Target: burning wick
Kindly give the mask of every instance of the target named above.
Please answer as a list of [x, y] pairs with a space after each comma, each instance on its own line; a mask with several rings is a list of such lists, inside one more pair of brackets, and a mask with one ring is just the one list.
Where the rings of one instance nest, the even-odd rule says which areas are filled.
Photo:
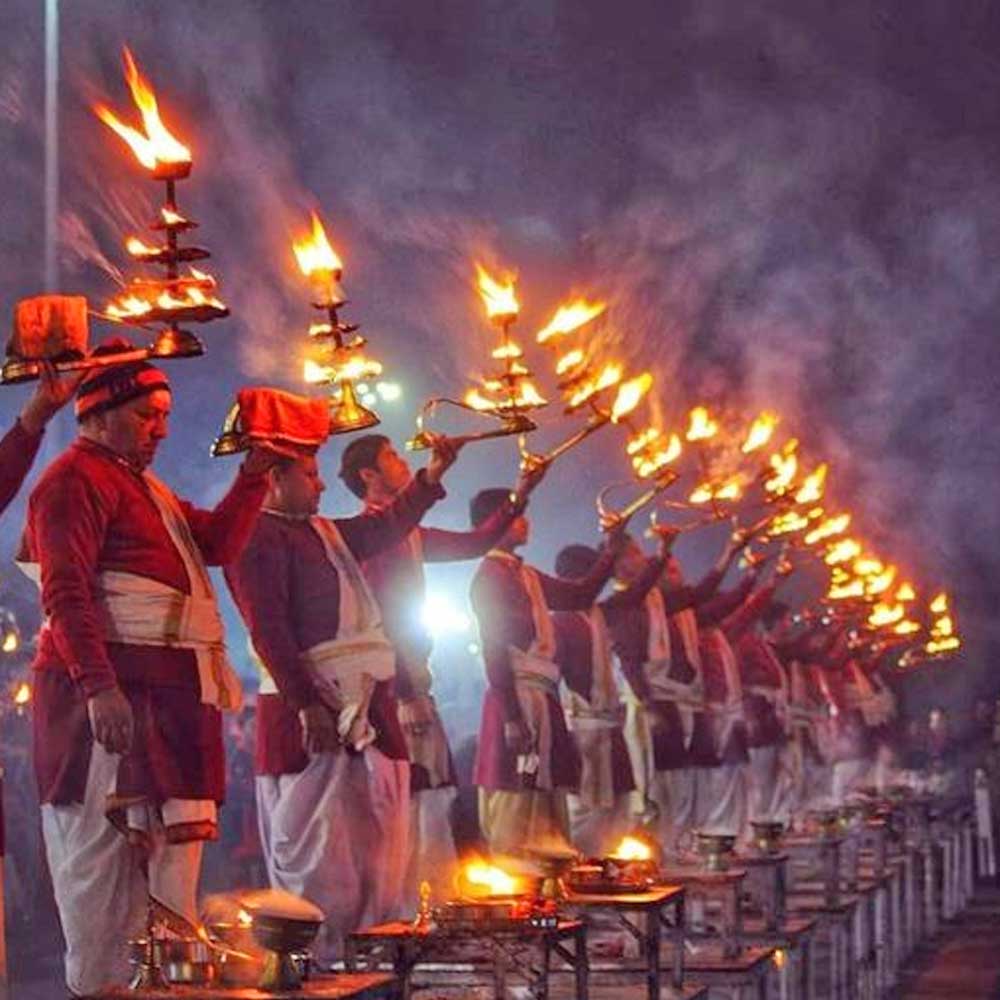
[[330, 244], [321, 221], [314, 211], [311, 215], [311, 230], [309, 235], [293, 243], [293, 250], [301, 272], [310, 280], [316, 305], [327, 308], [336, 308], [344, 304], [346, 300], [345, 295], [340, 283], [343, 271], [343, 263]]
[[140, 113], [145, 133], [121, 121], [109, 107], [103, 104], [95, 105], [94, 110], [99, 118], [126, 141], [141, 164], [152, 171], [156, 179], [178, 179], [188, 176], [192, 163], [192, 153], [166, 127], [159, 115], [156, 97], [149, 84], [141, 74], [129, 49], [125, 46], [123, 53], [126, 79], [134, 102]]
[[489, 318], [502, 326], [509, 326], [519, 313], [519, 305], [515, 291], [515, 275], [506, 275], [502, 282], [491, 276], [480, 263], [476, 263], [477, 281], [478, 288]]

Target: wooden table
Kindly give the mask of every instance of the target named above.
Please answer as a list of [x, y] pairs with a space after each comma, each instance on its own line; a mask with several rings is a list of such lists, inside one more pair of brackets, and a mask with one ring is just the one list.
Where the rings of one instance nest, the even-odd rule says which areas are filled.
[[517, 975], [524, 979], [534, 1000], [547, 1000], [552, 956], [560, 958], [574, 972], [576, 1000], [587, 1000], [589, 967], [586, 944], [586, 926], [583, 921], [561, 919], [555, 928], [535, 927], [526, 921], [478, 926], [437, 926], [418, 928], [411, 923], [393, 922], [375, 926], [351, 933], [346, 940], [345, 964], [353, 973], [363, 964], [370, 970], [377, 968], [382, 961], [388, 961], [399, 980], [399, 997], [409, 1000], [411, 992], [411, 976], [417, 966], [433, 960], [441, 961], [454, 960], [456, 947], [473, 944], [484, 945], [489, 951], [496, 996], [504, 996], [507, 974]]
[[787, 881], [786, 872], [789, 855], [782, 853], [747, 853], [737, 855], [736, 862], [737, 866], [747, 869], [746, 894], [754, 905], [761, 910], [766, 926], [772, 929], [778, 928], [784, 919], [786, 906], [785, 902]]
[[321, 975], [304, 983], [301, 987], [293, 991], [270, 992], [250, 987], [229, 987], [216, 985], [204, 987], [173, 985], [168, 989], [132, 990], [122, 987], [96, 994], [83, 1000], [375, 1000], [395, 997], [399, 990], [395, 975], [373, 972], [346, 972]]
[[830, 905], [836, 905], [843, 881], [842, 862], [842, 849], [845, 838], [838, 836], [815, 836], [801, 835], [787, 837], [782, 840], [783, 848], [790, 858], [790, 868], [789, 879], [790, 891], [796, 891], [799, 884], [803, 879], [819, 878], [823, 882], [825, 894]]
[[830, 976], [830, 996], [835, 1000], [853, 1000], [858, 995], [855, 989], [858, 979], [856, 965], [856, 939], [860, 902], [860, 897], [841, 894], [837, 902], [831, 904], [825, 893], [810, 894], [793, 892], [788, 896], [788, 912], [793, 917], [819, 917], [826, 932], [830, 948], [829, 972]]
[[[697, 866], [679, 866], [671, 865], [661, 869], [660, 876], [663, 882], [683, 886], [687, 893], [687, 901], [698, 900], [719, 903], [721, 910], [721, 924], [718, 935], [721, 939], [724, 955], [735, 956], [741, 948], [742, 914], [742, 891], [747, 872], [746, 868], [737, 867], [721, 870], [710, 870]], [[693, 927], [690, 917], [691, 906], [688, 906], [688, 924], [685, 937], [711, 939], [718, 936]]]
[[780, 962], [776, 951], [775, 962], [778, 971], [780, 1000], [813, 1000], [817, 995], [815, 950], [814, 939], [819, 927], [819, 917], [785, 917], [778, 928], [769, 928], [762, 919], [750, 918], [744, 919], [744, 939], [748, 945], [772, 947], [780, 950], [783, 954]]
[[726, 955], [720, 945], [702, 942], [686, 958], [686, 970], [694, 979], [710, 986], [724, 988], [737, 1000], [768, 1000], [768, 981], [773, 969], [775, 948], [771, 947], [745, 947], [736, 955]]
[[[675, 942], [671, 985], [678, 989], [684, 986], [684, 976], [685, 888], [675, 885], [656, 886], [644, 892], [612, 893], [592, 893], [570, 892], [563, 903], [570, 911], [585, 915], [589, 913], [610, 913], [639, 943], [644, 957], [649, 1000], [659, 1000], [661, 988], [660, 952], [663, 926], [669, 928]], [[673, 920], [668, 919], [668, 909]]]

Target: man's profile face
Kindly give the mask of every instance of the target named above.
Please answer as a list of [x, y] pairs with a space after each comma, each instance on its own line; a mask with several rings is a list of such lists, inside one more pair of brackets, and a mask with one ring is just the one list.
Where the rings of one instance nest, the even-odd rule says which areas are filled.
[[406, 487], [412, 478], [412, 474], [409, 464], [403, 456], [399, 454], [391, 442], [386, 442], [379, 451], [377, 456], [374, 470], [372, 470], [381, 482], [383, 490], [391, 494], [396, 494]]
[[152, 463], [159, 445], [168, 436], [168, 423], [171, 410], [171, 393], [164, 389], [158, 389], [98, 416], [97, 421], [103, 443], [138, 469], [145, 469]]
[[326, 487], [320, 474], [316, 458], [312, 455], [304, 455], [276, 468], [272, 474], [273, 492], [282, 511], [288, 514], [303, 516], [316, 514], [319, 510], [320, 498]]

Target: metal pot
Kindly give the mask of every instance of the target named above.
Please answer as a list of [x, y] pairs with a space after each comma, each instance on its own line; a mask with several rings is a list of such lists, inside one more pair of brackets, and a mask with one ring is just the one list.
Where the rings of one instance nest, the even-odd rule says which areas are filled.
[[[205, 986], [216, 980], [216, 970], [212, 948], [205, 942], [197, 939], [155, 939], [152, 945], [152, 963], [168, 983]], [[147, 938], [130, 940], [130, 964], [135, 972], [147, 964], [149, 957]]]

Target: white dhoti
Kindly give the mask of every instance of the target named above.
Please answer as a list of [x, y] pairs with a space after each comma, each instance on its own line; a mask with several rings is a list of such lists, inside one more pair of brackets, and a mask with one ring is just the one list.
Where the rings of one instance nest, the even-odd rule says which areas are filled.
[[746, 765], [742, 763], [730, 763], [708, 768], [695, 768], [695, 819], [698, 830], [714, 833], [727, 833], [742, 836], [747, 828], [747, 794]]
[[478, 804], [480, 827], [491, 854], [516, 853], [531, 850], [541, 853], [567, 850], [570, 846], [569, 823], [565, 792], [557, 789], [494, 790], [479, 787]]
[[652, 797], [660, 810], [657, 824], [658, 838], [664, 850], [668, 852], [676, 852], [683, 836], [693, 830], [695, 819], [696, 793], [695, 788], [695, 768], [683, 768], [670, 770], [654, 771], [652, 781]]
[[755, 821], [778, 821], [787, 822], [790, 816], [790, 803], [791, 779], [782, 744], [749, 748], [749, 763], [747, 769], [748, 795], [748, 819]]
[[403, 901], [405, 913], [415, 913], [419, 902], [419, 887], [422, 882], [429, 882], [435, 899], [449, 898], [453, 893], [453, 880], [457, 858], [451, 822], [451, 810], [457, 795], [457, 787], [449, 785], [417, 791], [411, 794], [409, 820], [409, 857], [404, 887]]
[[579, 791], [567, 795], [572, 843], [588, 857], [603, 856], [610, 852], [628, 832], [632, 821], [631, 811], [632, 797], [630, 793], [615, 794], [614, 742], [619, 732], [621, 723], [617, 705], [603, 713], [585, 709], [575, 702], [572, 706], [576, 713], [568, 715], [568, 723], [582, 763]]
[[[144, 933], [148, 895], [192, 923], [197, 923], [196, 897], [202, 850], [201, 842], [167, 843], [163, 827], [157, 824], [147, 829], [146, 849], [136, 849], [106, 817], [106, 801], [116, 779], [118, 759], [94, 743], [83, 804], [59, 805], [44, 804], [41, 808], [45, 848], [66, 945], [65, 970], [67, 987], [73, 995], [92, 995], [109, 986], [123, 986], [128, 980], [127, 941]], [[141, 863], [147, 861], [148, 882]]]
[[262, 840], [271, 885], [310, 899], [325, 912], [326, 920], [315, 950], [321, 963], [330, 963], [341, 956], [345, 934], [362, 926], [393, 919], [401, 915], [403, 883], [407, 858], [409, 818], [409, 762], [392, 760], [370, 746], [360, 754], [341, 752], [315, 754], [300, 774], [257, 777], [257, 798]]

